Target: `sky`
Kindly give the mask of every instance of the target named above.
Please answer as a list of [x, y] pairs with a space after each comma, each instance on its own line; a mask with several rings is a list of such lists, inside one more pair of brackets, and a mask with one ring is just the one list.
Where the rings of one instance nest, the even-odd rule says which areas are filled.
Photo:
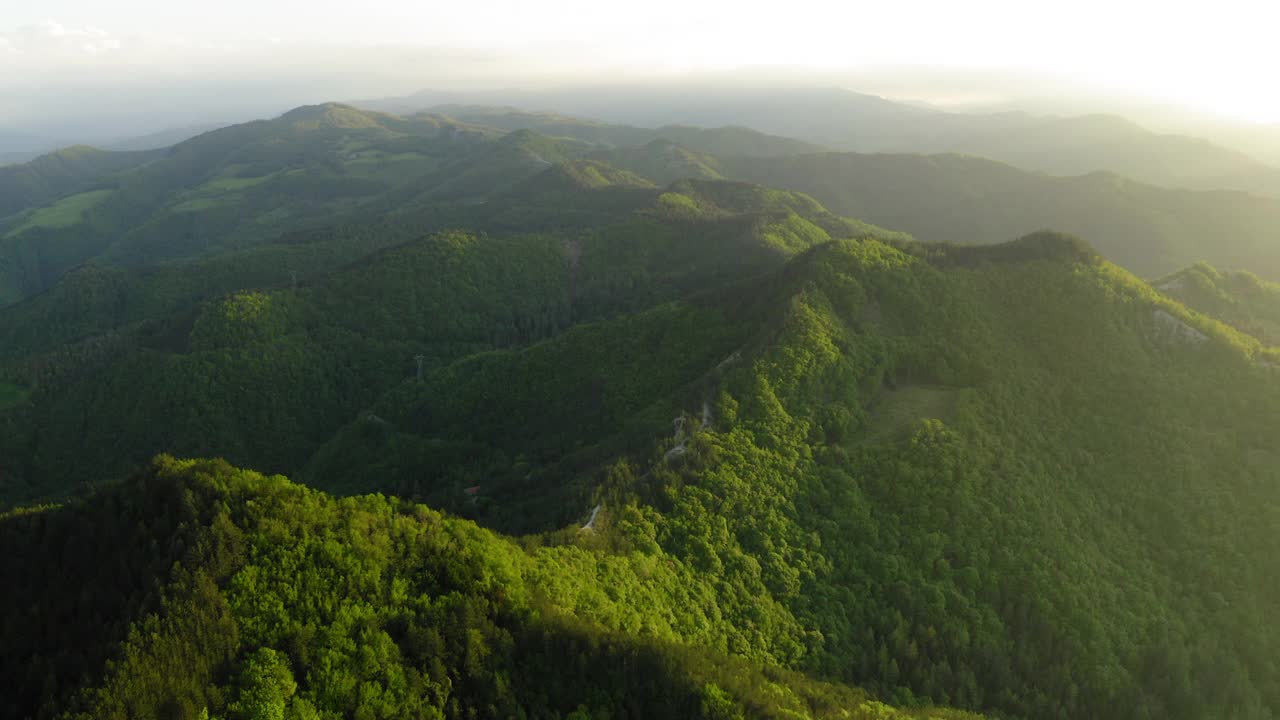
[[[1051, 87], [1079, 87], [1186, 107], [1243, 121], [1280, 123], [1280, 97], [1271, 74], [1280, 63], [1274, 32], [1280, 25], [1280, 10], [1264, 0], [1216, 0], [1211, 3], [1135, 0], [1075, 0], [1050, 4], [1017, 0], [935, 0], [857, 1], [651, 0], [627, 4], [595, 0], [450, 0], [227, 0], [192, 2], [185, 0], [0, 0], [0, 127], [39, 127], [55, 133], [82, 125], [89, 111], [114, 132], [127, 132], [139, 112], [150, 113], [155, 126], [206, 119], [220, 110], [230, 119], [307, 102], [408, 93], [420, 88], [512, 87], [680, 77], [745, 68], [780, 67], [824, 75], [884, 66], [928, 67], [1046, 78]], [[980, 84], [961, 93], [969, 101], [984, 94]], [[936, 87], [925, 100], [949, 101]]]

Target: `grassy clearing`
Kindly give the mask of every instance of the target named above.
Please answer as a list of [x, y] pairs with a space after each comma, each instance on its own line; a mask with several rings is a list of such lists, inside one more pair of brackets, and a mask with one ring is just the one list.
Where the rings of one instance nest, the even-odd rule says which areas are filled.
[[213, 209], [229, 203], [226, 199], [203, 197], [199, 197], [184, 201], [175, 205], [170, 208], [170, 212], [195, 212]]
[[946, 422], [953, 418], [962, 389], [939, 386], [917, 385], [905, 385], [896, 390], [885, 390], [871, 410], [866, 441], [882, 440], [909, 430], [918, 422], [925, 419], [938, 419]]
[[390, 163], [420, 161], [427, 157], [417, 152], [389, 153], [378, 151], [370, 151], [372, 152], [362, 153], [357, 157], [352, 158], [348, 164], [359, 164]]
[[223, 176], [211, 180], [196, 188], [195, 192], [220, 193], [241, 190], [259, 185], [275, 177], [278, 173], [271, 173], [263, 176], [249, 177]]
[[112, 194], [114, 190], [95, 190], [66, 197], [54, 204], [34, 211], [24, 224], [13, 230], [9, 235], [15, 235], [33, 228], [55, 228], [68, 227], [82, 221], [85, 212], [99, 204]]
[[348, 160], [345, 164], [347, 169], [353, 176], [365, 178], [394, 178], [433, 171], [440, 166], [439, 160], [422, 154], [409, 152], [392, 154], [379, 151], [373, 151]]

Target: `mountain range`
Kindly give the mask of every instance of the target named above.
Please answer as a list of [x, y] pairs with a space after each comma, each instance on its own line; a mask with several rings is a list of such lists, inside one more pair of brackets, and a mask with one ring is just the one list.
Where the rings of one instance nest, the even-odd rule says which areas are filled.
[[1280, 457], [1274, 449], [1280, 373], [1276, 200], [1242, 192], [1166, 189], [1109, 173], [1057, 178], [966, 155], [858, 154], [810, 136], [795, 140], [750, 129], [749, 114], [727, 127], [617, 125], [555, 113], [457, 104], [407, 116], [327, 103], [209, 132], [158, 151], [65, 150], [0, 174], [0, 587], [0, 666], [0, 716], [27, 718], [779, 717], [854, 718], [1272, 718], [1280, 711], [1280, 535]]
[[1156, 185], [1201, 190], [1229, 189], [1273, 196], [1280, 194], [1280, 169], [1241, 153], [1192, 136], [1155, 133], [1116, 115], [1040, 116], [1023, 112], [959, 113], [893, 101], [840, 88], [808, 87], [694, 87], [610, 86], [563, 90], [497, 91], [467, 94], [426, 91], [406, 97], [354, 102], [357, 106], [396, 112], [415, 112], [446, 104], [507, 105], [528, 108], [554, 108], [563, 113], [609, 122], [653, 126], [680, 124], [700, 126], [740, 125], [838, 150], [866, 153], [948, 153], [974, 155], [1051, 175], [1078, 175], [1104, 170]]

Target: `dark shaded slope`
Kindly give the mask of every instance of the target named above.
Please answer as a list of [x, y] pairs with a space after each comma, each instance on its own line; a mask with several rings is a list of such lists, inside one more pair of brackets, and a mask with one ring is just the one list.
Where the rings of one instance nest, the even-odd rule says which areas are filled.
[[45, 205], [65, 196], [92, 189], [115, 174], [141, 165], [159, 156], [157, 152], [108, 152], [82, 146], [76, 146], [43, 155], [29, 162], [0, 168], [0, 220], [25, 209]]
[[[32, 343], [27, 355], [11, 355], [4, 376], [26, 399], [8, 411], [1, 476], [8, 498], [56, 496], [91, 478], [120, 474], [162, 449], [187, 454], [216, 454], [271, 470], [295, 470], [329, 436], [388, 390], [414, 376], [418, 354], [429, 370], [481, 351], [523, 346], [555, 335], [576, 324], [640, 310], [776, 268], [791, 254], [834, 237], [876, 232], [873, 228], [832, 216], [809, 198], [743, 185], [689, 185], [691, 195], [638, 188], [644, 207], [607, 210], [615, 201], [601, 202], [596, 213], [608, 221], [520, 234], [439, 233], [375, 253], [330, 274], [310, 278], [295, 288], [286, 276], [259, 290], [238, 292], [194, 307], [200, 292], [216, 292], [217, 274], [202, 291], [183, 282], [184, 272], [234, 272], [237, 263], [266, 259], [262, 249], [241, 257], [226, 255], [227, 268], [213, 261], [136, 275], [86, 269], [59, 291], [8, 310], [13, 339]], [[39, 342], [38, 325], [80, 307], [95, 310], [66, 324], [65, 335], [81, 339], [63, 346]], [[375, 249], [358, 236], [318, 242], [307, 250], [348, 254]], [[592, 195], [634, 190], [608, 186], [559, 198], [572, 206], [592, 203]], [[548, 190], [563, 189], [564, 174], [545, 176]], [[504, 217], [524, 199], [494, 203]], [[555, 214], [555, 203], [530, 206]]]
[[983, 244], [1048, 227], [1086, 237], [1107, 257], [1143, 275], [1161, 275], [1203, 259], [1220, 266], [1249, 268], [1266, 277], [1280, 277], [1280, 201], [1236, 193], [1169, 190], [1146, 185], [1108, 174], [1095, 174], [1072, 178], [1056, 178], [1023, 172], [1009, 166], [977, 158], [958, 156], [823, 154], [770, 160], [722, 159], [727, 175], [808, 193], [836, 211], [888, 227], [900, 228], [924, 240]]

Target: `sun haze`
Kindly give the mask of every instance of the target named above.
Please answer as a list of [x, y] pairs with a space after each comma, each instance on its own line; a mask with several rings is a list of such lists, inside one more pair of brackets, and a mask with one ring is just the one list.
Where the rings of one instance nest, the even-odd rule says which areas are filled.
[[351, 80], [359, 75], [363, 89], [391, 93], [463, 84], [501, 86], [650, 79], [749, 68], [787, 68], [802, 72], [835, 72], [882, 64], [1030, 73], [1245, 121], [1280, 122], [1280, 96], [1269, 90], [1278, 58], [1271, 36], [1279, 11], [1267, 3], [1239, 0], [1204, 4], [1091, 0], [1053, 6], [1009, 0], [849, 3], [800, 0], [783, 5], [719, 0], [696, 3], [660, 0], [627, 7], [590, 0], [499, 0], [483, 3], [427, 3], [393, 0], [360, 3], [232, 0], [210, 4], [128, 0], [108, 4], [78, 0], [55, 0], [9, 8], [0, 27], [0, 125], [31, 123], [60, 108], [67, 90], [116, 86], [141, 102], [163, 92], [214, 93], [233, 77], [247, 84], [245, 96], [313, 102], [357, 92]]

